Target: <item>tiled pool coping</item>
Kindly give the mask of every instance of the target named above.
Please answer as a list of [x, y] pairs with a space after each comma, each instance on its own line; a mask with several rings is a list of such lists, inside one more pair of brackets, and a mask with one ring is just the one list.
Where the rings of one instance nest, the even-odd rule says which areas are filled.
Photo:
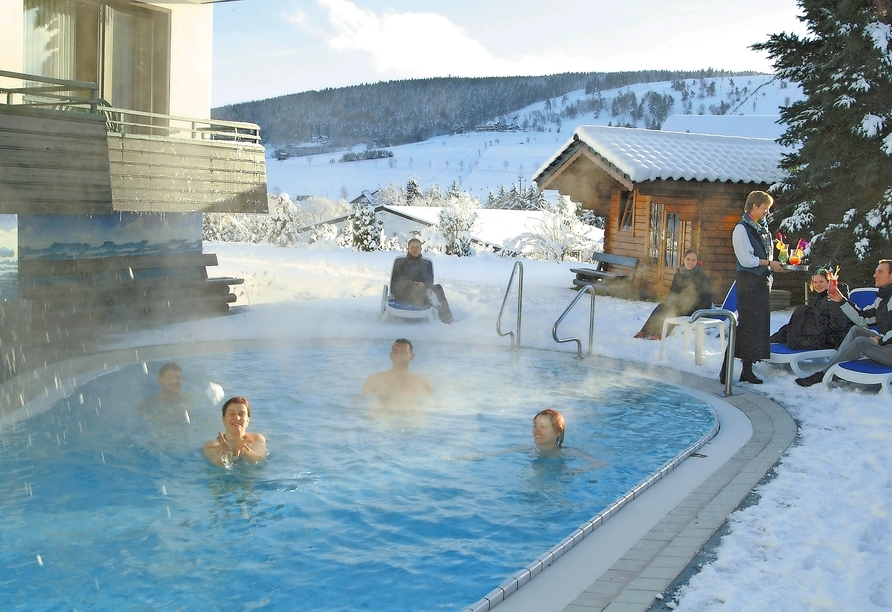
[[[725, 398], [719, 381], [673, 370], [595, 356], [586, 359], [587, 366], [624, 371], [681, 387], [710, 400], [720, 419], [721, 431], [710, 441], [687, 453], [699, 451], [704, 457], [679, 463], [673, 470], [658, 475], [603, 513], [607, 515], [590, 522], [541, 557], [466, 610], [476, 612], [497, 608], [499, 612], [629, 612], [646, 610], [660, 593], [684, 570], [701, 547], [776, 462], [795, 438], [797, 428], [791, 416], [774, 401], [736, 386], [735, 395]], [[294, 344], [290, 342], [234, 341], [161, 345], [105, 351], [44, 366], [0, 385], [0, 430], [10, 422], [47, 409], [82, 383], [100, 374], [134, 363], [174, 358], [201, 353]]]
[[[747, 390], [746, 386], [736, 385], [732, 396], [726, 398], [717, 378], [707, 378], [660, 367], [649, 367], [643, 372], [635, 372], [712, 397], [721, 425], [721, 432], [698, 452], [705, 457], [686, 461], [632, 501], [608, 521], [501, 603], [472, 609], [506, 612], [643, 612], [654, 604], [657, 598], [688, 565], [705, 543], [779, 459], [794, 440], [797, 432], [795, 421], [784, 408], [770, 399]], [[613, 369], [636, 368], [630, 363], [593, 356], [599, 366]]]

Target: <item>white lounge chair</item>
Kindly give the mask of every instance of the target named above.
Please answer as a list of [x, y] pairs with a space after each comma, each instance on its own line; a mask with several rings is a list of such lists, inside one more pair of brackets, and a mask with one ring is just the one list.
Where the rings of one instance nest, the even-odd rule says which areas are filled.
[[840, 362], [829, 368], [824, 375], [823, 382], [826, 387], [830, 386], [834, 376], [850, 382], [862, 384], [879, 384], [888, 394], [892, 394], [892, 366], [884, 365], [869, 359], [861, 359], [853, 361]]
[[[705, 332], [707, 328], [714, 327], [718, 328], [721, 341], [721, 352], [725, 351], [726, 342], [725, 333], [725, 318], [701, 318], [692, 323], [687, 316], [666, 318], [663, 323], [660, 345], [659, 359], [662, 359], [665, 339], [672, 332], [671, 327], [680, 327], [684, 335], [684, 350], [688, 350], [690, 343], [690, 335], [693, 331], [695, 341], [694, 357], [696, 365], [701, 365]], [[736, 280], [730, 288], [721, 308], [737, 313]]]
[[400, 260], [404, 260], [406, 256], [396, 257], [391, 273], [390, 285], [385, 284], [383, 288], [380, 312], [380, 317], [382, 321], [386, 320], [389, 316], [405, 319], [428, 319], [433, 322], [436, 317], [436, 311], [429, 304], [419, 305], [400, 301], [395, 299], [392, 293], [393, 279], [393, 271]]
[[776, 365], [789, 365], [793, 373], [798, 377], [805, 377], [809, 374], [801, 369], [802, 363], [818, 360], [828, 360], [836, 354], [836, 349], [792, 349], [781, 343], [772, 343], [769, 363]]

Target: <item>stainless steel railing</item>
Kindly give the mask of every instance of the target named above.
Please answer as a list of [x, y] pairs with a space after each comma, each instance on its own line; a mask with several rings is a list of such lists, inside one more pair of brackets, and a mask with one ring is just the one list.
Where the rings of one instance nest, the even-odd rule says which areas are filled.
[[591, 296], [589, 326], [588, 355], [593, 355], [594, 314], [595, 316], [595, 292], [592, 285], [586, 284], [581, 287], [578, 294], [566, 309], [560, 316], [555, 323], [552, 330], [552, 335], [554, 340], [559, 343], [575, 341], [577, 344], [577, 359], [583, 359], [581, 341], [574, 337], [562, 339], [558, 337], [557, 332], [559, 325], [582, 297], [588, 292]]
[[[511, 345], [510, 350], [515, 350], [520, 348], [521, 336], [522, 314], [523, 280], [523, 265], [521, 261], [516, 261], [510, 277], [497, 319], [496, 326], [497, 334], [500, 336], [511, 335]], [[517, 301], [516, 332], [510, 330], [503, 332], [501, 329], [501, 321], [507, 301], [515, 276], [518, 278]]]
[[726, 377], [725, 382], [725, 397], [732, 396], [733, 365], [736, 342], [736, 333], [737, 319], [735, 313], [726, 309], [702, 309], [696, 311], [691, 315], [690, 322], [693, 323], [703, 317], [725, 317], [729, 322], [729, 331], [728, 342], [724, 356], [725, 362]]

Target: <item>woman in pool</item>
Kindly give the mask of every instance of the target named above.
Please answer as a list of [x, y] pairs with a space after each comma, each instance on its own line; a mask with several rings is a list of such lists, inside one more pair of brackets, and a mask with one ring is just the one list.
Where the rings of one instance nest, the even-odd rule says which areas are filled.
[[218, 438], [208, 441], [204, 446], [204, 454], [208, 461], [220, 467], [230, 468], [233, 463], [243, 460], [252, 463], [258, 463], [264, 460], [267, 455], [266, 439], [261, 433], [247, 433], [247, 427], [250, 421], [251, 411], [249, 402], [246, 398], [237, 396], [226, 401], [222, 408], [222, 419], [226, 433], [218, 432]]
[[561, 413], [551, 408], [547, 408], [539, 412], [533, 419], [532, 433], [534, 442], [538, 448], [540, 457], [554, 457], [560, 455], [564, 439], [565, 427], [565, 420]]

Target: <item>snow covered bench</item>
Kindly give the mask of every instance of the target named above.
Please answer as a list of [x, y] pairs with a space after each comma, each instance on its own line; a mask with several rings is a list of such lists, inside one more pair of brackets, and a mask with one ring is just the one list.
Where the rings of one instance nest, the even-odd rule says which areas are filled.
[[592, 261], [596, 264], [596, 268], [574, 268], [570, 270], [577, 276], [572, 282], [578, 288], [588, 285], [592, 285], [598, 293], [612, 293], [618, 289], [631, 290], [639, 262], [638, 258], [601, 252], [597, 252], [592, 255]]

